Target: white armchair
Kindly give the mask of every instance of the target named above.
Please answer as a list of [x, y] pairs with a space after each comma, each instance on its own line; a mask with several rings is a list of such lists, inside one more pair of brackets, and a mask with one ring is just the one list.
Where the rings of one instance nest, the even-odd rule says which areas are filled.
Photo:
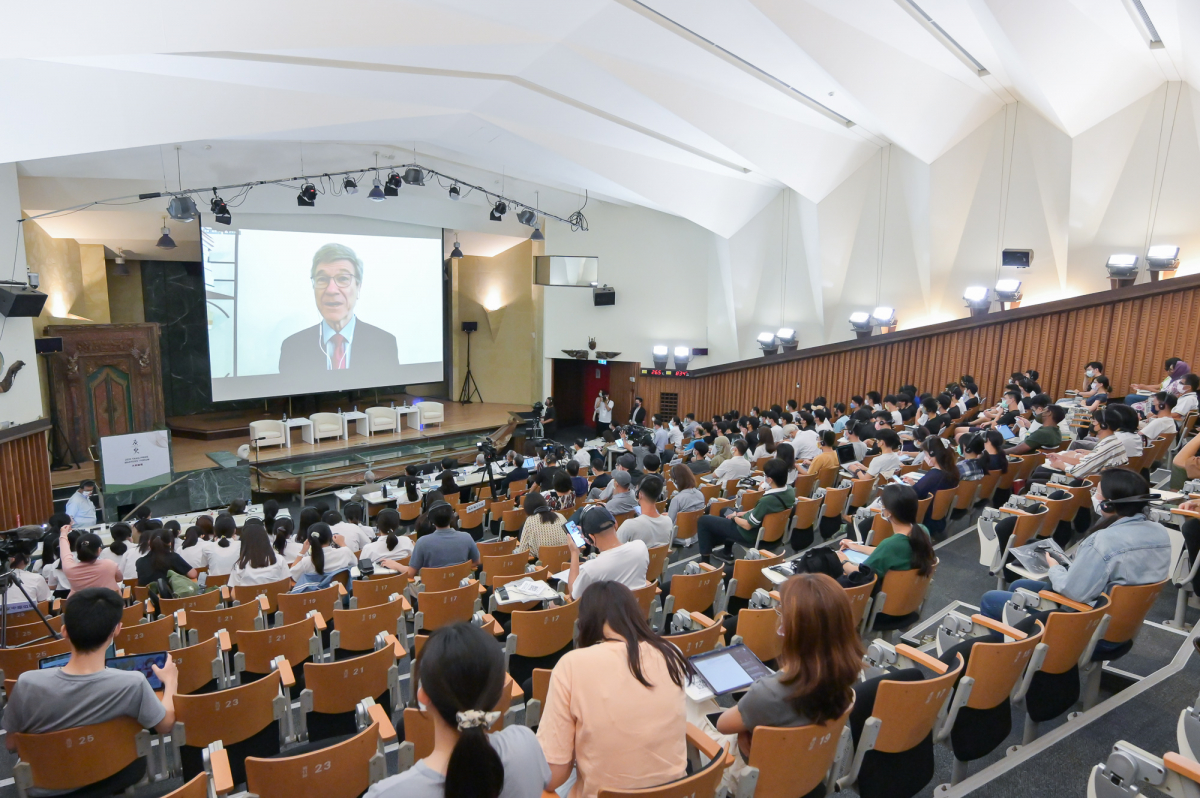
[[313, 427], [312, 432], [314, 440], [318, 442], [325, 438], [342, 436], [342, 417], [336, 413], [315, 413], [310, 415], [309, 419]]
[[249, 426], [249, 431], [252, 449], [275, 445], [284, 446], [288, 444], [288, 428], [282, 421], [271, 419], [252, 421]]
[[440, 403], [427, 401], [423, 401], [416, 404], [418, 412], [418, 419], [422, 430], [427, 424], [436, 423], [440, 426], [444, 419], [444, 406]]
[[365, 410], [367, 417], [369, 434], [372, 435], [382, 432], [395, 431], [397, 428], [397, 416], [394, 409], [383, 407], [372, 407]]

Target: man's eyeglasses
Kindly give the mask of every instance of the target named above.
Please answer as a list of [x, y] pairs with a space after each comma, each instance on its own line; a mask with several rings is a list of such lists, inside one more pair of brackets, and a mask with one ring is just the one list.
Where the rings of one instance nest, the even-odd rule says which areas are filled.
[[356, 281], [355, 276], [350, 274], [339, 274], [331, 278], [326, 275], [321, 275], [312, 279], [314, 287], [321, 290], [326, 290], [329, 286], [331, 281], [336, 284], [339, 288], [345, 289], [351, 287]]

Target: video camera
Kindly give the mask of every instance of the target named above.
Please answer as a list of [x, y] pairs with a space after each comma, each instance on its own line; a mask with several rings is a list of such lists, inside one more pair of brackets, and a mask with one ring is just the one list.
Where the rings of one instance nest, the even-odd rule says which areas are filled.
[[0, 574], [6, 573], [9, 569], [11, 559], [19, 554], [29, 557], [45, 542], [56, 540], [58, 536], [58, 531], [49, 529], [43, 525], [26, 525], [4, 532], [0, 539]]
[[646, 442], [653, 439], [653, 434], [650, 429], [640, 425], [630, 424], [616, 427], [615, 432], [618, 438], [622, 432], [634, 445], [645, 445]]
[[498, 452], [495, 445], [490, 438], [485, 438], [476, 443], [477, 448], [484, 456], [486, 460], [493, 460], [497, 458]]
[[544, 404], [539, 400], [532, 405], [532, 411], [535, 418], [542, 418], [545, 408]]

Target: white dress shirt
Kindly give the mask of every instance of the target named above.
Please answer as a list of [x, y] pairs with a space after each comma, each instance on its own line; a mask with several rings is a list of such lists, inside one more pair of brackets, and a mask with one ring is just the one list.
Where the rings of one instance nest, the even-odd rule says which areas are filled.
[[350, 321], [341, 331], [335, 331], [323, 319], [320, 330], [322, 350], [326, 355], [326, 369], [333, 370], [333, 363], [332, 359], [335, 347], [330, 341], [334, 335], [341, 334], [345, 340], [345, 368], [350, 369], [353, 338], [356, 325], [356, 316], [352, 316]]
[[82, 491], [77, 490], [69, 499], [65, 508], [65, 513], [71, 517], [73, 528], [81, 528], [93, 526], [97, 523], [96, 509], [89, 497], [84, 495]]

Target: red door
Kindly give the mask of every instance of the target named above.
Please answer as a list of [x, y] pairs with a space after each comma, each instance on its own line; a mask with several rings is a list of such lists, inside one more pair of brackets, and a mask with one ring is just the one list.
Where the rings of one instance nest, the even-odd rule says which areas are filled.
[[[594, 362], [584, 363], [584, 385], [583, 398], [585, 423], [594, 424], [592, 417], [595, 410], [595, 402], [601, 390], [608, 392], [610, 388], [610, 373], [608, 364], [601, 365]], [[614, 423], [621, 420], [614, 418]]]

